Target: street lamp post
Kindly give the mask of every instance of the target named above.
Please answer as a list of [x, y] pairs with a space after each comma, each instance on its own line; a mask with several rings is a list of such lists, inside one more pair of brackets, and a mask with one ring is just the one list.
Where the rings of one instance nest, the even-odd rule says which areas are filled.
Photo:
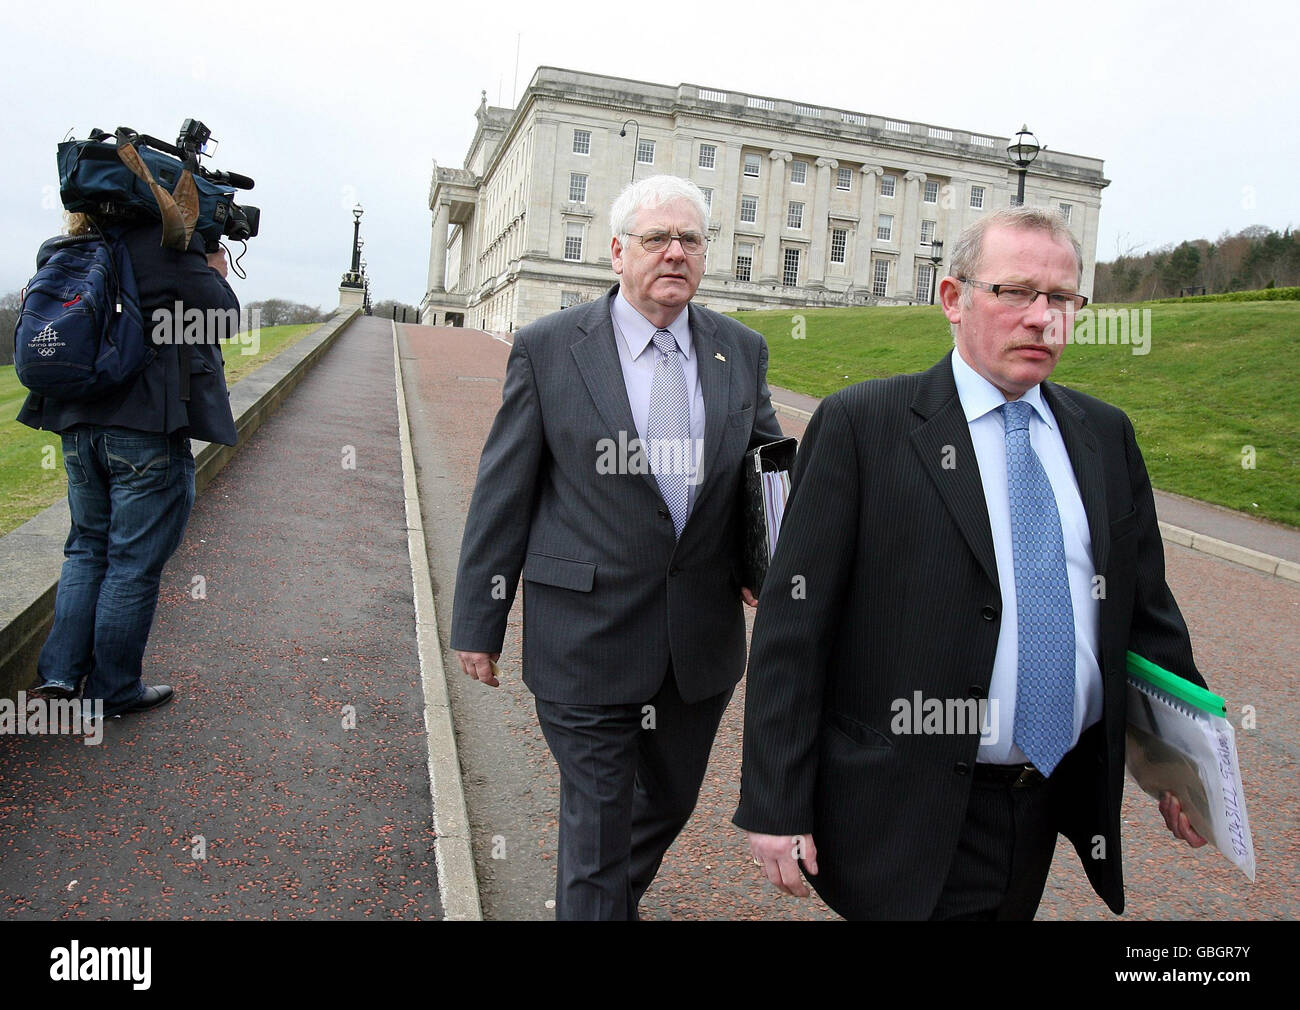
[[1022, 129], [1017, 134], [1014, 141], [1007, 148], [1008, 155], [1017, 166], [1019, 171], [1018, 188], [1016, 202], [1016, 206], [1023, 206], [1024, 202], [1025, 184], [1027, 169], [1037, 156], [1041, 149], [1036, 137], [1028, 130], [1027, 125], [1022, 125]]
[[943, 240], [933, 239], [931, 243], [930, 259], [932, 264], [932, 280], [930, 296], [930, 305], [934, 304], [937, 282], [937, 272], [942, 258]]
[[359, 223], [364, 211], [362, 207], [359, 203], [351, 210], [354, 217], [354, 237], [351, 261], [351, 273], [355, 274], [359, 273], [360, 246], [359, 231]]
[[626, 137], [626, 125], [633, 124], [636, 128], [634, 143], [634, 150], [630, 180], [630, 182], [634, 182], [638, 154], [639, 152], [639, 123], [633, 119], [628, 119], [623, 123], [619, 136]]

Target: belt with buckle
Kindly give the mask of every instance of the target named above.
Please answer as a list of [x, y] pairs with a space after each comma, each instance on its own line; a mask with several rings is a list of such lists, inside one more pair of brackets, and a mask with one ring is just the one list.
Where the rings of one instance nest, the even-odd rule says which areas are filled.
[[1046, 778], [1031, 762], [1011, 765], [984, 763], [976, 763], [974, 776], [976, 780], [1013, 788], [1023, 788], [1045, 782]]

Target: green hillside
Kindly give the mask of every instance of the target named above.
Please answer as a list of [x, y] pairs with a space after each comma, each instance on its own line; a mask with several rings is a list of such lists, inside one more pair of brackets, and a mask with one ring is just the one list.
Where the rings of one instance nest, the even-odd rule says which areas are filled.
[[[1299, 526], [1300, 520], [1300, 302], [1143, 303], [1096, 307], [1091, 336], [1125, 337], [1129, 343], [1077, 343], [1067, 347], [1053, 379], [1120, 406], [1130, 414], [1155, 487]], [[766, 335], [771, 353], [770, 383], [820, 397], [857, 381], [927, 368], [953, 345], [949, 328], [938, 306], [735, 313], [737, 318]], [[1121, 334], [1116, 318], [1105, 313], [1138, 311], [1137, 326]], [[1243, 467], [1253, 449], [1254, 469]]]

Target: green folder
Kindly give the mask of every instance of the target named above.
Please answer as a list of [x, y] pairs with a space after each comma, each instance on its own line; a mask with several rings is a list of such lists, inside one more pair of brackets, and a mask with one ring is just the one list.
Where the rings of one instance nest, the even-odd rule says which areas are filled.
[[1131, 651], [1127, 651], [1127, 672], [1178, 699], [1208, 714], [1226, 718], [1226, 700], [1214, 693], [1168, 671]]

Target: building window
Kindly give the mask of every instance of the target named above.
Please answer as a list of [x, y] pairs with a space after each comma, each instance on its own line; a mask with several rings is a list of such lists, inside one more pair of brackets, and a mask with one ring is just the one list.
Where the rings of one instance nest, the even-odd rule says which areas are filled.
[[590, 155], [590, 149], [591, 131], [574, 129], [573, 134], [573, 143], [572, 150], [574, 154], [586, 155]]
[[876, 297], [885, 297], [887, 293], [887, 287], [889, 271], [889, 262], [886, 260], [876, 260], [874, 264], [874, 272], [872, 288], [872, 294]]
[[1059, 210], [1062, 217], [1067, 224], [1070, 224], [1072, 213], [1072, 205], [1063, 203], [1059, 205]]
[[804, 206], [801, 202], [791, 202], [788, 209], [787, 224], [787, 228], [798, 230], [802, 229], [803, 210]]
[[892, 215], [885, 215], [881, 214], [878, 219], [877, 238], [880, 241], [889, 242], [892, 238]]
[[933, 242], [936, 224], [936, 222], [931, 220], [922, 220], [921, 225], [920, 241], [921, 245], [929, 245]]
[[705, 169], [714, 169], [716, 162], [716, 145], [708, 144], [701, 144], [699, 150], [698, 163], [698, 167]]
[[743, 175], [746, 177], [759, 178], [760, 159], [759, 155], [755, 153], [746, 153], [744, 161]]
[[924, 189], [923, 202], [931, 204], [937, 203], [939, 192], [939, 183], [935, 180], [925, 180]]
[[751, 196], [742, 196], [740, 206], [740, 221], [744, 223], [755, 223], [757, 216], [757, 197]]
[[851, 191], [852, 175], [852, 169], [845, 167], [839, 167], [837, 170], [837, 175], [836, 190]]
[[750, 243], [738, 243], [735, 273], [737, 281], [751, 281], [754, 252], [754, 245]]
[[792, 183], [801, 185], [806, 183], [807, 171], [808, 166], [806, 162], [796, 160], [791, 162], [790, 178]]
[[644, 164], [653, 165], [655, 158], [655, 140], [638, 140], [637, 153], [637, 163]]
[[586, 199], [587, 185], [588, 175], [576, 173], [570, 173], [569, 201], [580, 203], [585, 203]]
[[929, 302], [934, 268], [929, 262], [918, 265], [917, 274], [917, 281], [915, 297], [918, 302]]
[[831, 235], [830, 258], [831, 263], [843, 264], [845, 260], [847, 241], [847, 230], [843, 229], [832, 229]]
[[580, 292], [570, 291], [562, 291], [561, 302], [561, 309], [566, 309], [582, 303], [583, 299]]
[[784, 253], [783, 286], [798, 286], [798, 280], [800, 255], [800, 248], [785, 248]]
[[566, 232], [564, 250], [564, 257], [566, 261], [578, 262], [582, 261], [583, 228], [582, 224], [574, 222], [566, 223]]
[[970, 192], [970, 209], [983, 209], [984, 203], [985, 188], [982, 186], [976, 186], [972, 185]]
[[711, 213], [712, 208], [711, 204], [712, 202], [713, 188], [705, 188], [701, 187], [701, 192], [704, 198], [706, 209]]
[[890, 174], [881, 175], [880, 186], [880, 196], [891, 198], [895, 196], [897, 177]]

